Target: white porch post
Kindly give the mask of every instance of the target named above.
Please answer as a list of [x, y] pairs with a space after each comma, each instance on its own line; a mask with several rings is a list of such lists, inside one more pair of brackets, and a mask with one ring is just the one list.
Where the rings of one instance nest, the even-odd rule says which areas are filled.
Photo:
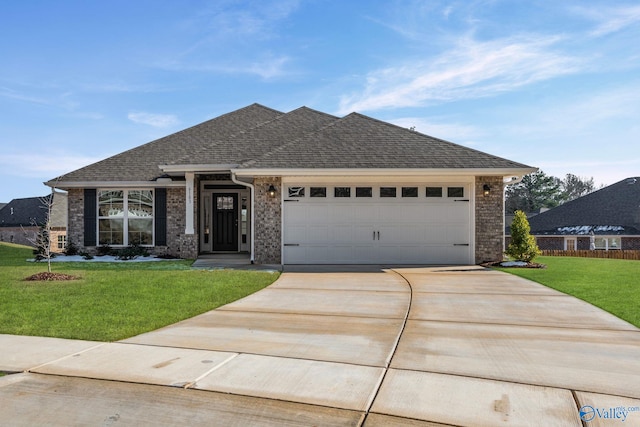
[[185, 218], [185, 235], [191, 235], [195, 234], [194, 223], [194, 173], [187, 172], [185, 174], [186, 184], [185, 203], [186, 207]]

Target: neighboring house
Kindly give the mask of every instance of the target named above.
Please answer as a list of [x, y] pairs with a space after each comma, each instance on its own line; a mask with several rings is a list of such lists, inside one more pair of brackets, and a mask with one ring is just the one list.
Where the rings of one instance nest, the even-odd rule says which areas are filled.
[[544, 250], [616, 250], [623, 249], [640, 250], [640, 178], [629, 178], [559, 206], [529, 219], [531, 234], [535, 236], [539, 247]]
[[[45, 224], [47, 213], [47, 206], [52, 194], [42, 197], [38, 197], [15, 199], [10, 202], [0, 210], [0, 241], [32, 246], [41, 226]], [[66, 238], [67, 212], [67, 194], [59, 192], [54, 193], [50, 224], [51, 230], [52, 252], [62, 252], [65, 246]]]
[[192, 258], [207, 252], [247, 252], [256, 263], [303, 264], [403, 263], [408, 264], [469, 264], [502, 258], [504, 221], [503, 191], [505, 183], [537, 169], [354, 113], [341, 118], [303, 107], [284, 114], [256, 103], [53, 179], [46, 184], [69, 191], [69, 239], [83, 250], [92, 251], [99, 245], [120, 246], [135, 244], [148, 246], [153, 253]]

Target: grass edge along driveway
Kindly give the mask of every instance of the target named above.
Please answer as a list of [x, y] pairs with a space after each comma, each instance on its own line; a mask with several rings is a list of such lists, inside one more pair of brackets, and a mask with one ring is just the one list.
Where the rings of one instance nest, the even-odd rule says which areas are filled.
[[547, 265], [547, 269], [505, 268], [496, 269], [534, 281], [564, 293], [574, 296], [602, 309], [640, 328], [640, 261], [611, 259], [540, 256], [535, 261]]
[[248, 271], [218, 270], [190, 270], [191, 260], [125, 263], [52, 263], [52, 271], [78, 276], [79, 280], [67, 281], [30, 282], [23, 279], [33, 274], [46, 270], [46, 263], [35, 263], [25, 261], [33, 256], [30, 248], [0, 242], [0, 333], [102, 341], [115, 341], [153, 330], [205, 312], [244, 297], [267, 286], [277, 279], [279, 273]]

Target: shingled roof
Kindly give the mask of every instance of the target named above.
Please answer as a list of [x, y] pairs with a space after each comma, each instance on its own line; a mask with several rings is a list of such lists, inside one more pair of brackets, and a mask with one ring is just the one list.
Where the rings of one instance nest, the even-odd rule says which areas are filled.
[[37, 197], [13, 199], [0, 210], [0, 227], [29, 227], [35, 224], [41, 225], [45, 223], [47, 210], [45, 206], [52, 195], [48, 195], [43, 197]]
[[49, 181], [48, 185], [58, 185], [64, 189], [66, 184], [101, 182], [139, 182], [155, 180], [163, 175], [163, 169], [179, 171], [181, 166], [208, 165], [226, 165], [234, 169], [445, 169], [534, 169], [528, 166], [435, 138], [356, 113], [340, 118], [305, 107], [284, 113], [256, 104], [246, 107], [127, 151]]
[[587, 235], [592, 232], [597, 235], [640, 235], [640, 177], [632, 177], [621, 181], [532, 217], [529, 221], [532, 235]]
[[[50, 183], [60, 182], [93, 181], [150, 181], [164, 175], [158, 166], [201, 150], [206, 150], [214, 141], [220, 149], [224, 149], [225, 140], [242, 131], [250, 129], [285, 114], [258, 104], [254, 104], [220, 116], [205, 122], [124, 152], [51, 180]], [[195, 156], [196, 163], [204, 163]]]
[[261, 157], [242, 164], [241, 168], [271, 169], [290, 168], [341, 168], [385, 169], [390, 168], [427, 169], [464, 168], [531, 168], [525, 165], [455, 144], [353, 112], [342, 119], [334, 121], [324, 128], [279, 146]]

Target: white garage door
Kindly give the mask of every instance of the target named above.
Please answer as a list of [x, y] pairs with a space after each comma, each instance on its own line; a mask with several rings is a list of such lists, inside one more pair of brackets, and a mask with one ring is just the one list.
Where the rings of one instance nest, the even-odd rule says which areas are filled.
[[472, 264], [471, 217], [470, 187], [467, 183], [446, 185], [370, 186], [284, 185], [283, 240], [283, 264]]

